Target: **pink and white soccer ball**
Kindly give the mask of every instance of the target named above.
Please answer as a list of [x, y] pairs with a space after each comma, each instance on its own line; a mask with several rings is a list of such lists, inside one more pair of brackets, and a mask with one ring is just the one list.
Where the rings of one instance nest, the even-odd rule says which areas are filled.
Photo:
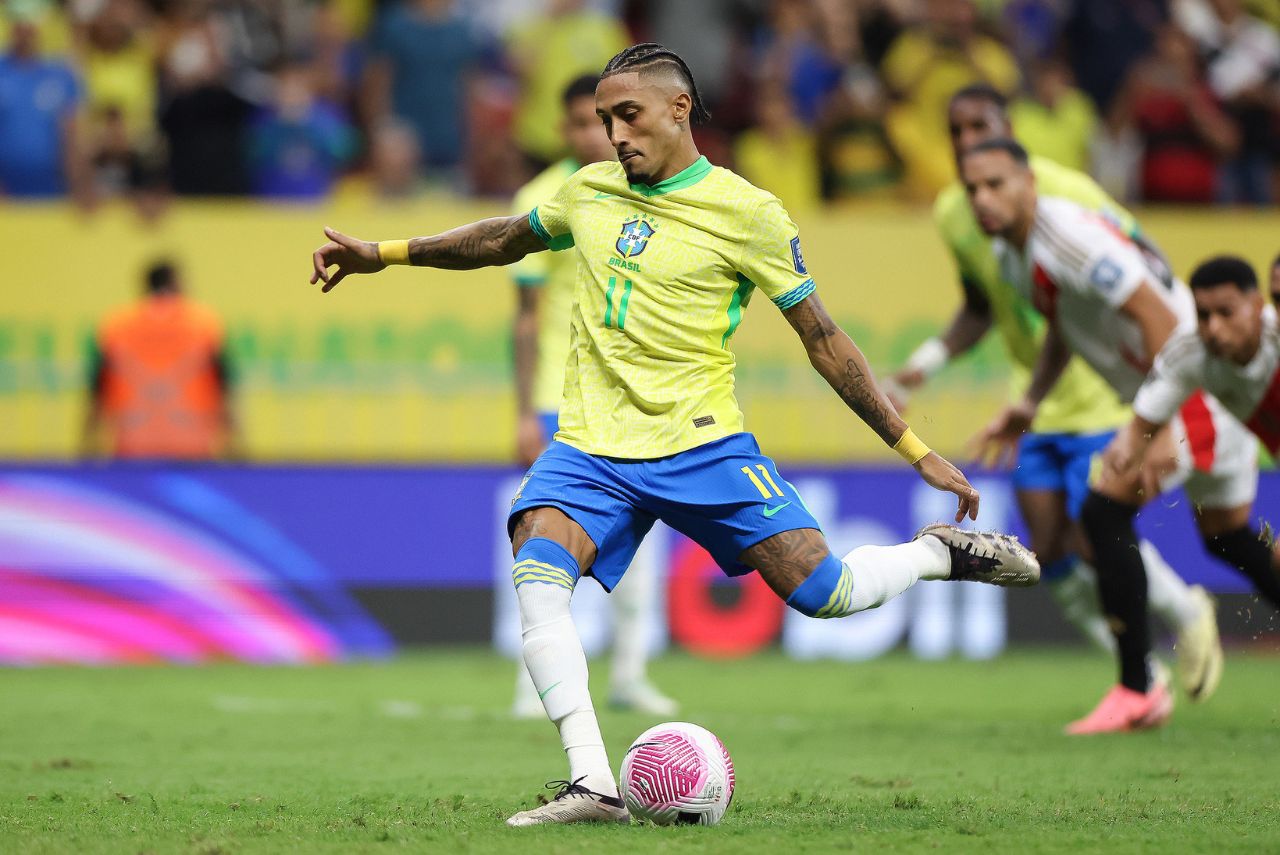
[[668, 722], [650, 728], [634, 740], [622, 763], [620, 778], [621, 795], [633, 817], [662, 825], [677, 824], [715, 825], [722, 819], [733, 797], [735, 782], [734, 767], [728, 751], [716, 736], [701, 726], [682, 722]]

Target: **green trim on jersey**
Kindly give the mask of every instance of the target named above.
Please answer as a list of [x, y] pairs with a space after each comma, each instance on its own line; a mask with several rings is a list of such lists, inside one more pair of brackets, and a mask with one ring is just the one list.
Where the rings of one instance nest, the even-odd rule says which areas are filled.
[[629, 185], [632, 191], [642, 196], [649, 198], [659, 196], [697, 184], [710, 173], [713, 167], [705, 156], [701, 156], [693, 164], [676, 174], [652, 186], [643, 184], [634, 183]]
[[721, 348], [727, 347], [727, 343], [736, 331], [741, 322], [742, 316], [742, 308], [749, 300], [750, 294], [756, 286], [752, 281], [741, 274], [738, 274], [739, 285], [732, 296], [727, 312], [729, 322], [726, 331], [721, 340]]
[[532, 229], [548, 248], [553, 251], [560, 251], [574, 246], [574, 239], [572, 233], [567, 233], [557, 236], [552, 236], [544, 227], [539, 217], [536, 206], [529, 213], [528, 218]]

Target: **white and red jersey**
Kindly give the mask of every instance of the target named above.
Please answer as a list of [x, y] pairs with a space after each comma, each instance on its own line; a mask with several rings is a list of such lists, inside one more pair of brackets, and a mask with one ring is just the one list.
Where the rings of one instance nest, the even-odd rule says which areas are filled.
[[1024, 252], [1000, 238], [994, 242], [1002, 277], [1039, 311], [1056, 324], [1066, 344], [1112, 386], [1123, 401], [1131, 402], [1150, 369], [1140, 327], [1119, 309], [1146, 281], [1177, 316], [1179, 330], [1195, 328], [1194, 300], [1186, 286], [1171, 275], [1166, 264], [1153, 250], [1134, 241], [1101, 214], [1066, 199], [1042, 196], [1038, 200], [1035, 221]]
[[1134, 400], [1134, 413], [1151, 423], [1163, 424], [1171, 420], [1183, 407], [1185, 401], [1201, 388], [1214, 396], [1225, 409], [1257, 435], [1272, 454], [1280, 453], [1280, 323], [1274, 310], [1268, 306], [1263, 313], [1261, 344], [1255, 356], [1245, 365], [1212, 355], [1196, 333], [1179, 333], [1170, 339], [1159, 354], [1152, 372]]

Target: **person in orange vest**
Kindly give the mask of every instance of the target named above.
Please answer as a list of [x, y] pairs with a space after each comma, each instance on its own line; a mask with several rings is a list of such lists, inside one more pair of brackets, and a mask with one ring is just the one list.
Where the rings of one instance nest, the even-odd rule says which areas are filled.
[[91, 361], [89, 410], [83, 434], [86, 452], [105, 450], [109, 456], [122, 459], [207, 460], [233, 455], [237, 446], [235, 424], [231, 404], [231, 379], [222, 323], [211, 310], [184, 297], [179, 272], [171, 262], [157, 262], [147, 272], [143, 300], [110, 312], [98, 329]]

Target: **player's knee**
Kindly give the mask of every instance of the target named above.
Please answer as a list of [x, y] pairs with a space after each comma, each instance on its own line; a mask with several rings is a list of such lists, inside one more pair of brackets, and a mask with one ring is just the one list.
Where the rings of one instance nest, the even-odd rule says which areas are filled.
[[1258, 533], [1248, 526], [1243, 526], [1235, 530], [1202, 538], [1207, 549], [1214, 556], [1248, 575], [1270, 571], [1272, 560], [1272, 549], [1263, 541]]
[[826, 557], [786, 600], [787, 605], [805, 615], [824, 619], [842, 617], [852, 613], [852, 599], [853, 583], [852, 574], [847, 565], [828, 552]]
[[512, 573], [514, 586], [518, 589], [525, 585], [536, 583], [552, 585], [572, 591], [580, 574], [579, 564], [574, 556], [562, 545], [546, 537], [531, 537], [522, 544], [516, 554]]
[[1081, 509], [1081, 521], [1086, 531], [1095, 542], [1104, 542], [1120, 538], [1131, 527], [1138, 508], [1132, 505], [1112, 499], [1096, 491], [1091, 490], [1085, 500]]

